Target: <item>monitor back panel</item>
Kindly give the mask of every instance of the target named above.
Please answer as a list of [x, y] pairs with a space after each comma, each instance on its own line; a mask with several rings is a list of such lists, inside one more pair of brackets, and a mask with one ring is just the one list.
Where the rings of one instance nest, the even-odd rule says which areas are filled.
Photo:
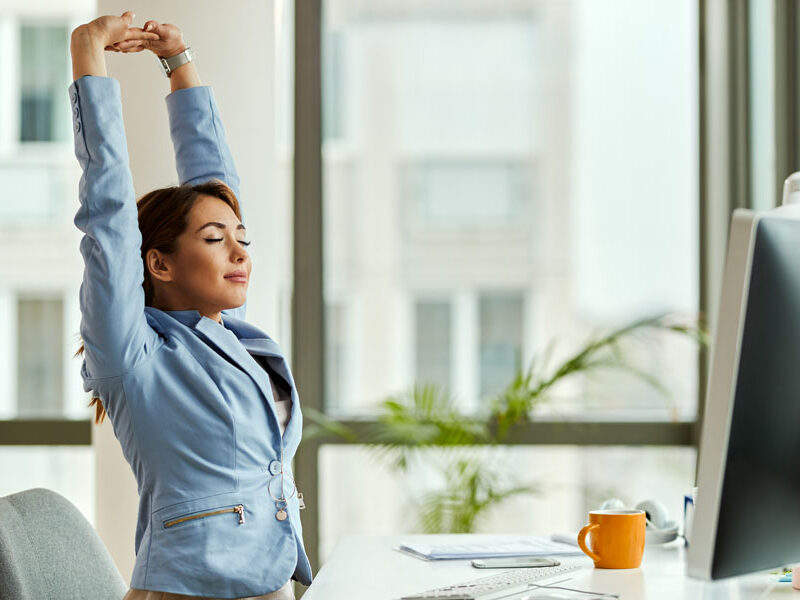
[[764, 217], [758, 221], [753, 252], [747, 305], [741, 344], [714, 549], [711, 577], [717, 579], [800, 561], [800, 220]]

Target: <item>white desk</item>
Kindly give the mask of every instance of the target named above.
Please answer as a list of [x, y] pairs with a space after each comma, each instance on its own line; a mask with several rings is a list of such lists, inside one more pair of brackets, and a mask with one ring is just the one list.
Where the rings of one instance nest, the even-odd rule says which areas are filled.
[[[343, 538], [304, 595], [302, 600], [395, 600], [403, 595], [499, 573], [500, 570], [480, 570], [472, 568], [469, 561], [423, 561], [393, 550], [400, 540], [425, 540], [432, 543], [498, 538], [504, 536], [436, 536], [405, 535], [388, 537], [350, 536]], [[683, 545], [675, 542], [664, 546], [647, 547], [641, 568], [628, 570], [610, 570], [594, 569], [589, 558], [563, 558], [562, 562], [577, 560], [586, 567], [562, 577], [570, 577], [569, 583], [563, 584], [577, 589], [619, 594], [621, 600], [757, 600], [780, 598], [800, 599], [800, 591], [794, 591], [789, 583], [774, 583], [775, 576], [759, 574], [710, 583], [687, 578], [685, 574]]]

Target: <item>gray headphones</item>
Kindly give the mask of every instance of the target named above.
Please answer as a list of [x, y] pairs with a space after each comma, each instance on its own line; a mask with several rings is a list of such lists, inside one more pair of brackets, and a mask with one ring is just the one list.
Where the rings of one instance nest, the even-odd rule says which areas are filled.
[[[678, 532], [678, 525], [676, 521], [670, 520], [668, 512], [664, 504], [656, 500], [647, 499], [640, 502], [635, 505], [634, 509], [644, 511], [646, 519], [646, 544], [659, 544], [668, 542], [676, 539]], [[628, 508], [624, 502], [617, 498], [607, 499], [600, 507], [600, 510], [617, 509], [624, 509]]]

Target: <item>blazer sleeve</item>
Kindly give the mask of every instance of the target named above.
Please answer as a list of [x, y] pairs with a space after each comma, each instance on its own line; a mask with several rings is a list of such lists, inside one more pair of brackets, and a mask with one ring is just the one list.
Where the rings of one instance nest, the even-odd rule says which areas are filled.
[[[168, 95], [166, 99], [177, 170], [180, 184], [198, 184], [213, 179], [219, 179], [231, 188], [239, 201], [240, 211], [244, 223], [244, 211], [239, 193], [240, 182], [227, 141], [217, 105], [212, 90], [209, 86], [196, 86], [177, 90]], [[224, 310], [223, 313], [241, 319], [245, 318], [246, 304], [238, 308]]]
[[127, 146], [121, 108], [119, 82], [109, 77], [85, 76], [70, 84], [69, 93], [72, 106], [75, 153], [83, 172], [79, 186], [80, 205], [74, 219], [75, 226], [84, 234], [80, 242], [80, 251], [84, 261], [84, 272], [79, 294], [79, 303], [82, 316], [80, 330], [85, 345], [83, 374], [94, 379], [117, 376], [134, 368], [159, 344], [158, 334], [147, 324], [144, 310], [143, 267], [141, 256], [141, 240], [133, 185], [128, 163]]
[[189, 185], [202, 183], [212, 179], [219, 179], [231, 187], [239, 201], [239, 179], [227, 141], [217, 105], [210, 86], [197, 86], [174, 91], [166, 97], [170, 126], [170, 131], [175, 153], [176, 166], [180, 183]]

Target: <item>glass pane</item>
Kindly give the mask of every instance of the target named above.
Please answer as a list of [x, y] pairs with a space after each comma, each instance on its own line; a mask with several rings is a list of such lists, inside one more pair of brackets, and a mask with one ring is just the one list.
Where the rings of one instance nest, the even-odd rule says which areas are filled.
[[480, 298], [480, 376], [481, 380], [480, 393], [484, 396], [500, 393], [512, 379], [522, 365], [523, 300], [521, 295], [488, 295]]
[[750, 79], [749, 94], [749, 107], [751, 138], [750, 158], [752, 173], [750, 185], [753, 208], [764, 210], [775, 207], [781, 200], [778, 195], [775, 179], [775, 105], [774, 18], [774, 3], [749, 0], [748, 5], [749, 49], [748, 58], [750, 62], [748, 73]]
[[333, 407], [343, 397], [345, 392], [343, 388], [344, 382], [344, 366], [342, 362], [343, 355], [342, 348], [343, 341], [342, 334], [344, 327], [344, 315], [341, 305], [330, 304], [326, 305], [326, 317], [325, 321], [327, 341], [327, 351], [325, 356], [326, 364], [326, 380], [325, 385], [326, 405]]
[[[516, 484], [532, 488], [533, 492], [510, 497], [505, 502], [494, 504], [473, 521], [475, 532], [549, 535], [555, 532], [577, 532], [587, 521], [588, 511], [597, 508], [605, 499], [618, 498], [631, 507], [646, 499], [655, 499], [664, 504], [672, 520], [682, 521], [683, 497], [693, 487], [696, 452], [691, 448], [659, 448], [540, 446], [535, 447], [508, 446], [497, 448], [482, 448], [463, 451], [461, 456], [488, 466], [499, 476], [498, 493]], [[414, 460], [406, 474], [395, 471], [374, 451], [362, 446], [327, 446], [320, 450], [320, 560], [326, 560], [342, 535], [383, 535], [423, 532], [419, 519], [427, 493], [445, 490], [440, 468], [455, 456], [452, 452], [428, 452]]]
[[421, 383], [431, 383], [448, 390], [451, 386], [452, 361], [451, 342], [451, 305], [446, 302], [427, 302], [421, 301], [416, 304], [416, 380]]
[[69, 82], [68, 45], [68, 32], [66, 26], [23, 25], [20, 29], [20, 75], [21, 79], [20, 116], [20, 141], [66, 141], [69, 137], [69, 104], [65, 100], [65, 89]]
[[60, 416], [63, 410], [63, 378], [62, 357], [64, 328], [63, 321], [63, 302], [59, 299], [20, 299], [17, 306], [18, 330], [17, 347], [18, 373], [17, 377], [18, 393], [18, 413], [19, 417]]
[[0, 446], [0, 497], [34, 488], [46, 488], [64, 496], [77, 507], [90, 523], [94, 524], [95, 514], [95, 476], [94, 451], [91, 447], [49, 446]]
[[[464, 410], [481, 410], [485, 398], [505, 388], [519, 367], [525, 367], [553, 343], [553, 361], [577, 353], [591, 336], [661, 312], [694, 316], [698, 308], [697, 2], [693, 0], [569, 0], [410, 3], [327, 0], [323, 3], [323, 57], [325, 300], [349, 315], [335, 337], [337, 361], [327, 361], [327, 368], [346, 368], [347, 393], [327, 404], [332, 413], [367, 414], [385, 397], [409, 389], [433, 368], [420, 341], [418, 299], [433, 298], [451, 304], [451, 388]], [[667, 392], [620, 373], [573, 378], [541, 411], [584, 418], [692, 419], [696, 412], [697, 348], [682, 337], [654, 331], [625, 346], [626, 359], [661, 380]]]
[[426, 160], [402, 167], [406, 181], [401, 195], [406, 198], [407, 210], [411, 212], [418, 227], [422, 229], [428, 226], [435, 232], [447, 228], [462, 229], [467, 227], [484, 228], [488, 225], [510, 226], [519, 215], [526, 196], [525, 181], [525, 170], [522, 165], [498, 161], [494, 163], [488, 162]]

